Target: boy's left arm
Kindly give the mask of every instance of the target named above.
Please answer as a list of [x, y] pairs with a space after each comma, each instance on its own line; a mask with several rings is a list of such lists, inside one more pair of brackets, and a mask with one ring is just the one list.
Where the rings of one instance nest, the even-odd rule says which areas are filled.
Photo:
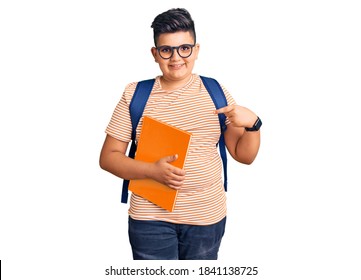
[[250, 128], [254, 125], [258, 118], [256, 114], [247, 108], [237, 105], [230, 105], [219, 109], [214, 112], [217, 114], [224, 113], [230, 122], [227, 126], [227, 130], [226, 130], [224, 135], [227, 148], [232, 157], [237, 161], [246, 164], [251, 164], [257, 156], [259, 150], [260, 144], [260, 130], [256, 131], [246, 131], [245, 127], [246, 128]]

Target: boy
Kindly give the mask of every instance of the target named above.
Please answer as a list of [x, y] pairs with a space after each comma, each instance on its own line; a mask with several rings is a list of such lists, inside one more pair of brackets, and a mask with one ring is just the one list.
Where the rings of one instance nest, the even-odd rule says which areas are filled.
[[[184, 9], [171, 9], [157, 16], [152, 23], [155, 47], [150, 48], [155, 61], [159, 65], [162, 75], [157, 77], [143, 114], [150, 116], [192, 133], [192, 138], [184, 169], [175, 168], [171, 163], [176, 159], [176, 154], [165, 157], [153, 163], [141, 162], [127, 157], [125, 153], [131, 138], [131, 123], [129, 111], [129, 105], [137, 83], [132, 83], [127, 86], [120, 101], [117, 105], [106, 131], [107, 135], [100, 156], [100, 167], [121, 178], [128, 180], [150, 178], [168, 186], [179, 190], [174, 211], [169, 212], [134, 194], [131, 196], [129, 212], [129, 237], [134, 259], [148, 260], [152, 259], [165, 260], [182, 259], [213, 260], [217, 259], [219, 247], [225, 230], [226, 218], [226, 199], [222, 179], [222, 164], [216, 146], [220, 136], [219, 120], [217, 114], [225, 114], [227, 118], [227, 129], [224, 136], [227, 148], [231, 156], [240, 163], [251, 164], [257, 155], [260, 143], [259, 118], [250, 110], [235, 104], [234, 100], [223, 86], [228, 106], [217, 110], [199, 76], [192, 72], [200, 47], [196, 42], [196, 33], [191, 15]], [[137, 130], [137, 139], [139, 138], [142, 122], [140, 120]]]

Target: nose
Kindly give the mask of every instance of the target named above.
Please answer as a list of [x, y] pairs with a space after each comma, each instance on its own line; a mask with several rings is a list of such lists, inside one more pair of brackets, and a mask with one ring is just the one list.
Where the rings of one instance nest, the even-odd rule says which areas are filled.
[[181, 59], [180, 55], [178, 53], [178, 49], [173, 49], [173, 52], [171, 58], [170, 56], [170, 60], [177, 60]]

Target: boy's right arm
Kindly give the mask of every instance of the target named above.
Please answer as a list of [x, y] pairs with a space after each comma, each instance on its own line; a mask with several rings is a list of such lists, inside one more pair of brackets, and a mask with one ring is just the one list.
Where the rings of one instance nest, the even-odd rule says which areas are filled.
[[101, 151], [99, 163], [101, 168], [121, 178], [129, 180], [140, 179], [152, 179], [173, 188], [178, 189], [183, 185], [185, 174], [184, 170], [177, 168], [170, 164], [171, 162], [176, 160], [176, 156], [168, 156], [161, 159], [154, 163], [149, 163], [135, 160], [126, 156], [126, 152], [128, 145], [128, 143], [116, 139], [108, 135], [107, 135]]

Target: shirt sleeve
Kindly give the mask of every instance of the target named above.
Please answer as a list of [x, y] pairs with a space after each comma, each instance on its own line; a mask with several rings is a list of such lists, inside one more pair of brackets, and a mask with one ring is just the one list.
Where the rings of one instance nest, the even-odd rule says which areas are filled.
[[[228, 91], [222, 84], [221, 86], [223, 91], [225, 95], [227, 102], [228, 105], [235, 105], [236, 103], [234, 99]], [[226, 118], [226, 124], [227, 126], [230, 122], [228, 118]]]
[[131, 120], [129, 110], [129, 105], [135, 89], [136, 83], [128, 84], [120, 100], [116, 106], [113, 112], [112, 116], [108, 125], [105, 131], [106, 133], [116, 139], [127, 143], [131, 141], [131, 137], [132, 129]]

